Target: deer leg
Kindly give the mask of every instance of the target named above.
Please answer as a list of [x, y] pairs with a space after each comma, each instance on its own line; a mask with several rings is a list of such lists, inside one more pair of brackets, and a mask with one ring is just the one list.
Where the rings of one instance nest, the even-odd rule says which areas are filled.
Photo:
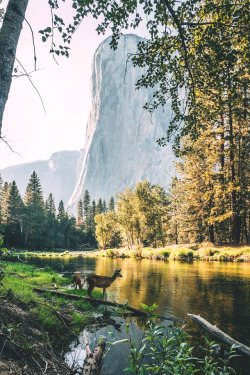
[[88, 295], [90, 298], [94, 298], [92, 296], [92, 292], [94, 288], [94, 285], [91, 283], [89, 283], [89, 286], [87, 290]]
[[104, 300], [106, 290], [105, 286], [103, 289], [103, 298]]

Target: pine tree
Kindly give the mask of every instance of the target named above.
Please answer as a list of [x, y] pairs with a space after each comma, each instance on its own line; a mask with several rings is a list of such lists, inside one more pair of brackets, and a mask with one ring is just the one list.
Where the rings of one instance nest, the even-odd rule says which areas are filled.
[[24, 226], [26, 234], [26, 242], [28, 247], [34, 249], [39, 249], [43, 246], [45, 238], [45, 215], [43, 197], [40, 181], [35, 171], [32, 174], [26, 189], [24, 201], [26, 207], [25, 212]]
[[4, 183], [4, 182], [0, 173], [0, 199], [1, 197], [2, 188]]
[[31, 176], [25, 193], [24, 202], [27, 206], [32, 206], [35, 210], [36, 208], [37, 207], [43, 207], [44, 204], [43, 199], [43, 195], [41, 186], [40, 181], [35, 171], [34, 171]]
[[10, 184], [9, 185], [6, 181], [3, 185], [1, 195], [1, 223], [6, 223], [7, 219], [7, 213], [8, 203], [7, 205], [8, 200]]
[[45, 203], [45, 207], [46, 225], [46, 230], [45, 247], [51, 250], [55, 247], [56, 241], [57, 226], [56, 215], [55, 201], [53, 195], [50, 193]]
[[91, 213], [91, 215], [94, 217], [96, 214], [96, 203], [94, 199], [92, 202]]
[[114, 198], [112, 195], [108, 204], [108, 211], [114, 211], [115, 209], [115, 203]]
[[56, 215], [55, 201], [53, 195], [50, 193], [45, 203], [45, 208], [46, 216], [50, 219], [55, 219]]
[[0, 224], [1, 222], [1, 204], [2, 190], [4, 182], [0, 173]]
[[58, 208], [58, 212], [57, 219], [59, 223], [63, 223], [64, 218], [65, 220], [66, 214], [64, 207], [64, 204], [62, 200], [60, 200]]
[[97, 215], [103, 213], [103, 205], [101, 197], [98, 201], [97, 205], [96, 206], [95, 214]]
[[9, 192], [7, 200], [7, 216], [6, 220], [5, 233], [6, 237], [5, 240], [8, 246], [19, 246], [22, 242], [21, 243], [22, 237], [21, 229], [22, 223], [22, 217], [24, 206], [23, 202], [15, 181], [13, 181], [9, 188]]
[[106, 213], [107, 211], [107, 207], [106, 200], [103, 200], [102, 204], [103, 208], [103, 213]]
[[77, 225], [78, 227], [83, 229], [83, 202], [82, 200], [79, 200], [77, 207]]
[[86, 220], [89, 209], [91, 200], [90, 198], [90, 195], [88, 191], [89, 190], [85, 190], [83, 201], [83, 212]]

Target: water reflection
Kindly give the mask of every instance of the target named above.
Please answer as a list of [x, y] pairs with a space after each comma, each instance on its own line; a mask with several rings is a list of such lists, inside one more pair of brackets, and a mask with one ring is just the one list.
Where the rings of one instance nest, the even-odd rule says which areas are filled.
[[[108, 294], [108, 299], [123, 303], [128, 300], [130, 305], [140, 309], [140, 302], [150, 305], [156, 303], [159, 307], [155, 312], [160, 315], [167, 316], [174, 316], [182, 320], [187, 320], [187, 313], [199, 314], [237, 340], [250, 347], [250, 264], [242, 263], [196, 262], [192, 263], [168, 262], [128, 259], [92, 258], [80, 257], [68, 257], [28, 258], [30, 262], [40, 267], [48, 265], [56, 269], [62, 264], [65, 272], [79, 272], [84, 276], [92, 272], [102, 275], [112, 276], [116, 268], [121, 268], [122, 278], [117, 279], [107, 290]], [[189, 324], [186, 329], [191, 333], [197, 335], [197, 330], [193, 324]]]

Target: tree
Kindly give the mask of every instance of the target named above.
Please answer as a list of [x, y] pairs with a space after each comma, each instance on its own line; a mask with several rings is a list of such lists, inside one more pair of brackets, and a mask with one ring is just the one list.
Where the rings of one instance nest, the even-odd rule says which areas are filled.
[[168, 228], [167, 229], [167, 236], [171, 244], [172, 243], [178, 244], [181, 243], [188, 243], [189, 241], [188, 232], [189, 234], [188, 226], [186, 196], [183, 186], [183, 181], [177, 177], [173, 178], [169, 188], [169, 195], [168, 197], [169, 201], [169, 205], [167, 209], [168, 218], [167, 223]]
[[132, 190], [127, 188], [125, 192], [124, 193], [120, 192], [118, 193], [117, 197], [118, 199], [116, 207], [117, 209], [117, 221], [119, 224], [121, 228], [124, 238], [127, 243], [128, 248], [131, 248], [134, 243], [134, 223], [132, 219], [133, 218], [135, 214], [135, 210], [133, 202], [133, 194]]
[[0, 196], [1, 198], [1, 194], [4, 181], [3, 180], [1, 174], [0, 175]]
[[[197, 92], [206, 93], [208, 88], [212, 89], [216, 84], [216, 80], [224, 63], [224, 67], [230, 63], [243, 66], [242, 71], [249, 65], [249, 39], [244, 37], [249, 29], [249, 21], [248, 0], [243, 0], [233, 3], [223, 0], [219, 0], [212, 3], [208, 0], [174, 1], [164, 0], [160, 2], [156, 0], [150, 1], [138, 1], [141, 6], [139, 11], [137, 1], [131, 0], [118, 2], [114, 1], [107, 2], [97, 1], [91, 3], [80, 0], [73, 0], [73, 6], [75, 13], [73, 24], [65, 25], [61, 18], [57, 15], [58, 5], [51, 1], [51, 6], [55, 21], [52, 31], [48, 33], [48, 28], [41, 31], [44, 40], [50, 39], [53, 33], [59, 32], [64, 42], [59, 48], [53, 46], [53, 53], [68, 56], [68, 46], [76, 29], [87, 15], [91, 15], [100, 21], [97, 31], [104, 34], [109, 27], [112, 31], [111, 47], [116, 48], [120, 34], [130, 27], [136, 29], [141, 23], [145, 22], [150, 36], [148, 40], [141, 41], [138, 46], [138, 52], [130, 57], [134, 65], [147, 67], [147, 71], [138, 82], [137, 87], [154, 87], [155, 91], [151, 101], [145, 105], [151, 112], [160, 105], [164, 106], [171, 96], [174, 115], [166, 137], [168, 138], [175, 133], [178, 146], [181, 136], [189, 133], [194, 138], [198, 136], [197, 130], [201, 127], [199, 117], [203, 110], [202, 106], [196, 100]], [[230, 74], [230, 84], [238, 81], [238, 74]], [[180, 91], [184, 91], [186, 95], [180, 95]], [[208, 85], [203, 84], [205, 78]]]
[[1, 133], [3, 114], [5, 106], [7, 101], [11, 83], [16, 51], [17, 46], [22, 27], [23, 20], [25, 19], [25, 14], [28, 2], [28, 0], [9, 0], [8, 4], [0, 31], [0, 57], [1, 55], [0, 64], [0, 86], [1, 90], [0, 99], [0, 136], [1, 138]]
[[146, 180], [146, 181], [138, 183], [134, 191], [134, 202], [136, 214], [136, 225], [135, 225], [137, 236], [141, 243], [147, 243], [152, 244], [155, 248], [159, 245], [164, 246], [165, 242], [165, 223], [167, 200], [166, 194], [163, 188], [158, 185], [153, 185]]
[[9, 189], [10, 185], [6, 182], [5, 182], [2, 187], [1, 196], [1, 223], [6, 223], [7, 219], [8, 203]]
[[102, 204], [103, 208], [102, 206], [103, 212], [103, 213], [107, 212], [107, 205], [105, 200], [103, 200]]
[[34, 171], [31, 176], [25, 192], [24, 200], [25, 206], [24, 225], [26, 237], [26, 242], [28, 247], [34, 249], [40, 249], [44, 243], [45, 233], [45, 216], [43, 196], [40, 181], [35, 171]]
[[83, 201], [81, 200], [79, 200], [77, 207], [77, 225], [79, 228], [83, 228]]
[[114, 232], [117, 221], [117, 218], [114, 212], [110, 210], [110, 212], [98, 214], [95, 217], [96, 229], [96, 237], [100, 247], [105, 250], [108, 245], [109, 245], [112, 238], [113, 230]]
[[[53, 20], [52, 25], [40, 31], [43, 41], [54, 39], [55, 33], [59, 33], [64, 41], [57, 47], [54, 42], [50, 52], [59, 55], [69, 56], [69, 45], [76, 30], [85, 17], [91, 15], [100, 22], [96, 32], [104, 34], [107, 29], [111, 27], [112, 33], [111, 47], [116, 48], [121, 32], [131, 27], [136, 29], [141, 23], [145, 22], [150, 36], [149, 40], [142, 41], [138, 47], [138, 53], [131, 57], [134, 65], [148, 67], [147, 72], [139, 81], [137, 86], [156, 87], [152, 100], [145, 106], [151, 111], [159, 105], [165, 105], [170, 95], [174, 114], [168, 133], [168, 139], [173, 133], [177, 133], [177, 143], [181, 136], [191, 132], [195, 138], [200, 125], [198, 119], [201, 107], [196, 101], [196, 90], [204, 90], [207, 86], [203, 86], [204, 77], [210, 81], [210, 87], [214, 86], [216, 76], [223, 61], [231, 61], [235, 66], [240, 65], [249, 66], [249, 39], [244, 37], [249, 29], [248, 0], [240, 0], [234, 3], [230, 3], [226, 0], [219, 0], [212, 3], [208, 0], [172, 1], [167, 0], [139, 1], [141, 6], [138, 12], [138, 2], [133, 0], [102, 2], [104, 1], [86, 2], [82, 0], [72, 0], [72, 6], [75, 11], [72, 24], [66, 25], [59, 14], [60, 8], [57, 0], [49, 0]], [[0, 68], [1, 78], [0, 85], [5, 84], [1, 99], [0, 118], [1, 118], [8, 95], [16, 49], [28, 0], [9, 0], [0, 36], [0, 52], [3, 57]], [[228, 34], [234, 47], [221, 54], [228, 40]], [[230, 82], [237, 82], [237, 75], [230, 75]], [[184, 88], [186, 96], [178, 96]], [[12, 50], [13, 54], [9, 57], [8, 50]]]
[[20, 246], [21, 242], [22, 232], [22, 218], [24, 207], [24, 205], [20, 194], [15, 181], [13, 181], [9, 188], [9, 191], [7, 199], [7, 210], [5, 230], [5, 241], [8, 246]]
[[1, 203], [2, 191], [4, 182], [0, 173], [0, 224], [1, 222]]
[[115, 205], [114, 198], [112, 195], [108, 204], [108, 211], [114, 211], [115, 209]]
[[91, 200], [90, 195], [88, 191], [89, 190], [85, 190], [83, 201], [83, 210], [85, 218], [86, 219], [87, 219], [87, 215], [89, 210]]
[[55, 201], [53, 195], [50, 193], [45, 203], [45, 218], [46, 222], [45, 227], [46, 234], [45, 243], [45, 247], [51, 249], [55, 248], [55, 240], [57, 231], [56, 210], [55, 205]]
[[43, 195], [41, 186], [40, 181], [35, 171], [34, 170], [31, 176], [25, 193], [24, 202], [27, 206], [31, 206], [34, 210], [38, 207], [42, 207], [44, 206]]
[[54, 220], [56, 215], [55, 201], [53, 195], [50, 193], [45, 203], [45, 209], [46, 215], [50, 220]]
[[100, 214], [104, 212], [103, 209], [103, 203], [101, 197], [98, 201], [98, 204], [97, 202], [95, 213], [96, 215]]
[[63, 201], [61, 200], [60, 200], [58, 208], [58, 212], [57, 219], [59, 223], [63, 223], [64, 218], [65, 220], [66, 214]]

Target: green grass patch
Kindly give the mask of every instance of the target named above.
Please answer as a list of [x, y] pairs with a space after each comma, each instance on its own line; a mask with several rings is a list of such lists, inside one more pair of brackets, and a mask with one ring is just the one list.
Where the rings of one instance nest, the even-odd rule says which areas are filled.
[[[56, 331], [59, 332], [64, 326], [55, 312], [66, 309], [71, 309], [73, 314], [72, 316], [76, 326], [71, 327], [76, 331], [84, 326], [90, 318], [92, 313], [96, 311], [96, 307], [86, 301], [82, 300], [77, 301], [53, 295], [48, 292], [43, 295], [39, 295], [33, 291], [33, 287], [50, 288], [55, 285], [66, 293], [86, 296], [86, 290], [65, 289], [65, 286], [71, 283], [71, 279], [60, 276], [48, 267], [43, 270], [37, 271], [35, 267], [25, 264], [3, 262], [1, 266], [4, 270], [5, 276], [2, 281], [3, 286], [0, 286], [0, 295], [6, 295], [10, 289], [12, 293], [11, 300], [17, 304], [21, 301], [26, 305], [30, 313], [46, 331], [52, 334]], [[94, 290], [93, 294], [95, 298], [101, 298], [102, 292]], [[74, 309], [85, 312], [78, 317], [77, 312], [73, 313]]]

